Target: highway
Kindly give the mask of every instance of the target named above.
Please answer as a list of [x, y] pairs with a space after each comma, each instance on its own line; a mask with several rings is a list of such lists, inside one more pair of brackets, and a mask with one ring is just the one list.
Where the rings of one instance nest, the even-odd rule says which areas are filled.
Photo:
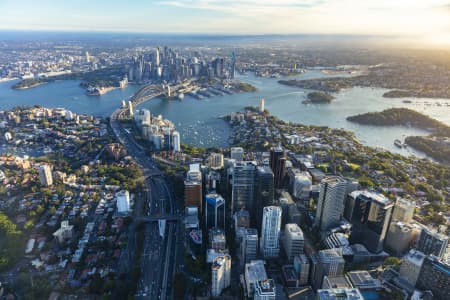
[[[145, 187], [141, 197], [137, 197], [134, 219], [130, 227], [132, 231], [140, 221], [153, 220], [145, 223], [144, 235], [145, 234], [141, 260], [141, 277], [139, 281], [135, 299], [172, 299], [172, 283], [177, 263], [177, 246], [179, 245], [178, 236], [179, 227], [175, 200], [162, 173], [158, 168], [155, 162], [147, 155], [145, 151], [123, 127], [119, 120], [128, 110], [123, 108], [113, 112], [110, 118], [110, 125], [120, 143], [126, 148], [129, 155], [133, 157], [142, 170], [145, 181]], [[144, 86], [131, 99], [134, 105], [163, 94], [160, 90], [152, 86]], [[136, 252], [134, 234], [130, 234], [128, 245], [124, 255], [131, 262], [133, 257]], [[160, 237], [158, 224], [155, 220], [167, 215], [169, 219], [166, 223], [165, 235]]]

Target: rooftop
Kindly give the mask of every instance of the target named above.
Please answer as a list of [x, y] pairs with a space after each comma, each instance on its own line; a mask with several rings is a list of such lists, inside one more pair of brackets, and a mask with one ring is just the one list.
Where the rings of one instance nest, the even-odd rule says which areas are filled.
[[360, 196], [361, 196], [367, 199], [371, 199], [371, 200], [379, 203], [383, 205], [386, 205], [391, 204], [390, 200], [383, 195], [383, 194], [371, 191], [363, 190], [358, 190], [350, 193], [350, 196], [355, 199]]
[[264, 262], [263, 260], [253, 260], [249, 263], [245, 264], [246, 276], [248, 273], [248, 278], [246, 278], [246, 280], [254, 282], [261, 280], [267, 279], [267, 274], [265, 269]]
[[340, 289], [334, 289], [318, 290], [317, 293], [317, 299], [322, 300], [364, 300], [364, 299], [359, 290], [354, 288], [348, 288], [342, 289], [338, 288]]

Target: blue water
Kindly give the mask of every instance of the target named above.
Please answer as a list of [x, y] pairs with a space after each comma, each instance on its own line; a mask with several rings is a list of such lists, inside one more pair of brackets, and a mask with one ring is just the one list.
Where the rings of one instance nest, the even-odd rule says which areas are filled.
[[18, 80], [5, 82], [0, 84], [0, 109], [8, 109], [18, 106], [22, 106], [41, 105], [47, 107], [63, 107], [77, 113], [85, 113], [97, 116], [107, 116], [118, 107], [121, 105], [121, 101], [130, 97], [140, 87], [136, 85], [130, 85], [126, 88], [113, 90], [106, 94], [99, 96], [89, 96], [85, 93], [85, 89], [80, 86], [78, 80], [58, 81], [23, 90], [14, 90], [10, 88]]
[[[225, 121], [217, 117], [238, 111], [249, 105], [258, 106], [261, 98], [265, 98], [265, 106], [270, 112], [283, 120], [306, 124], [329, 126], [335, 128], [343, 128], [355, 132], [358, 139], [368, 146], [383, 147], [393, 152], [407, 155], [414, 154], [421, 157], [425, 155], [410, 149], [399, 149], [393, 145], [394, 138], [403, 140], [408, 135], [426, 135], [427, 131], [400, 126], [388, 127], [364, 126], [346, 121], [347, 116], [373, 111], [378, 111], [391, 107], [406, 107], [417, 110], [446, 123], [450, 125], [450, 107], [446, 106], [450, 99], [409, 99], [412, 103], [403, 103], [401, 99], [382, 98], [385, 89], [361, 88], [354, 88], [342, 91], [335, 95], [336, 99], [330, 104], [301, 104], [306, 98], [308, 90], [280, 85], [276, 79], [256, 77], [252, 75], [239, 75], [240, 79], [250, 83], [258, 88], [258, 92], [219, 96], [198, 100], [187, 95], [183, 101], [168, 101], [157, 98], [151, 100], [139, 106], [150, 109], [153, 114], [160, 114], [174, 122], [181, 134], [182, 141], [196, 146], [227, 146], [229, 128]], [[65, 107], [77, 113], [87, 113], [100, 116], [107, 116], [121, 104], [121, 100], [129, 98], [139, 87], [131, 85], [123, 90], [118, 89], [101, 96], [87, 96], [77, 81], [60, 81], [26, 90], [13, 90], [9, 87], [15, 82], [0, 83], [0, 109], [6, 109], [21, 105], [33, 105], [37, 104], [48, 107]], [[320, 70], [310, 70], [296, 77], [304, 79], [331, 76], [322, 74]], [[444, 106], [435, 106], [440, 102]], [[425, 105], [425, 101], [432, 103]]]

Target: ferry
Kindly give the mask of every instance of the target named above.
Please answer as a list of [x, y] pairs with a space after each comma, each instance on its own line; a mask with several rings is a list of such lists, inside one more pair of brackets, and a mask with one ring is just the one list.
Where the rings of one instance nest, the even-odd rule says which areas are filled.
[[395, 139], [394, 141], [394, 145], [400, 148], [404, 147], [403, 146], [402, 142], [398, 139]]

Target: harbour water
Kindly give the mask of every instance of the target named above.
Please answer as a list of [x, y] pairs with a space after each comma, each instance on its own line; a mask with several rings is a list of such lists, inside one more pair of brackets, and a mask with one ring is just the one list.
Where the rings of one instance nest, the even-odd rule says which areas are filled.
[[[403, 140], [406, 136], [428, 134], [424, 130], [401, 126], [383, 127], [360, 125], [346, 121], [347, 116], [373, 111], [379, 111], [391, 107], [405, 107], [417, 110], [450, 125], [450, 106], [446, 106], [450, 99], [401, 99], [383, 98], [382, 95], [386, 90], [375, 88], [354, 88], [342, 91], [335, 95], [336, 99], [331, 104], [304, 104], [308, 90], [285, 86], [278, 83], [279, 79], [256, 77], [251, 74], [238, 76], [241, 80], [252, 84], [259, 90], [254, 93], [243, 93], [213, 97], [200, 100], [187, 96], [181, 101], [168, 101], [157, 98], [144, 103], [137, 108], [149, 108], [153, 114], [160, 114], [174, 122], [181, 134], [182, 141], [197, 146], [226, 146], [230, 127], [219, 117], [242, 109], [246, 106], [258, 106], [261, 98], [265, 98], [265, 106], [272, 114], [284, 120], [311, 125], [329, 126], [335, 128], [343, 128], [354, 132], [358, 139], [365, 144], [374, 147], [382, 147], [394, 152], [406, 155], [413, 154], [423, 158], [423, 154], [409, 148], [397, 148], [393, 143], [395, 139]], [[118, 89], [98, 97], [87, 96], [77, 81], [59, 81], [27, 90], [13, 90], [9, 88], [14, 82], [0, 83], [0, 109], [6, 109], [20, 105], [40, 105], [50, 107], [64, 107], [78, 113], [85, 113], [103, 116], [107, 116], [121, 104], [121, 100], [126, 99], [140, 87], [131, 85], [122, 91]], [[301, 79], [333, 76], [324, 74], [319, 70], [309, 70], [296, 78]], [[411, 100], [411, 103], [405, 103], [401, 100]]]

